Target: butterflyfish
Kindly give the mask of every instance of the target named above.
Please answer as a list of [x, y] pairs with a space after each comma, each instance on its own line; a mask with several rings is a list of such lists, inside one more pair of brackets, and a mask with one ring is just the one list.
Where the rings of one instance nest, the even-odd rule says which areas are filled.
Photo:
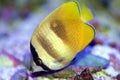
[[93, 39], [95, 34], [95, 30], [94, 29], [91, 25], [87, 23], [88, 21], [93, 19], [93, 16], [90, 10], [83, 4], [80, 6], [78, 2], [74, 1], [70, 1], [63, 4], [57, 8], [44, 19], [38, 26], [33, 33], [30, 43], [30, 47], [33, 58], [33, 61], [37, 64], [35, 65], [39, 66], [43, 68], [43, 71], [34, 72], [31, 74], [33, 77], [40, 76], [56, 72], [62, 70], [70, 65], [75, 58], [77, 54], [85, 48]]

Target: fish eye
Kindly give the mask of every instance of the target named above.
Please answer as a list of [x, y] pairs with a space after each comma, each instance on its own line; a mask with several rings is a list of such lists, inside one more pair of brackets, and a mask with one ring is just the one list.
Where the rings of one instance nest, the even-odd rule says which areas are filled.
[[37, 58], [36, 61], [37, 64], [40, 65], [42, 64], [42, 60], [39, 58]]

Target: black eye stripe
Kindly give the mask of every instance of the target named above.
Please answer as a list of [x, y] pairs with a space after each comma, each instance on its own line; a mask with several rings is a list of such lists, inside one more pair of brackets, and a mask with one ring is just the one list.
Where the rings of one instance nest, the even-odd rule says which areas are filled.
[[36, 65], [40, 66], [45, 70], [52, 70], [49, 68], [45, 65], [44, 65], [42, 61], [39, 57], [35, 49], [31, 43], [30, 42], [30, 47], [33, 58], [33, 59], [36, 64]]

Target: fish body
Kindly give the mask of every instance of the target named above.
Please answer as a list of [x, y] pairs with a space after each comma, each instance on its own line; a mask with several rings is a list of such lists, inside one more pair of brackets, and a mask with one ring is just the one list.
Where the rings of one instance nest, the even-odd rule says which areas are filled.
[[81, 7], [80, 7], [78, 3], [74, 1], [70, 1], [61, 5], [61, 6], [57, 8], [44, 19], [39, 25], [34, 32], [32, 36], [30, 44], [32, 53], [33, 59], [37, 65], [42, 67], [45, 71], [42, 72], [49, 71], [47, 72], [52, 71], [52, 72], [61, 70], [62, 69], [69, 65], [74, 59], [77, 54], [82, 50], [91, 42], [94, 37], [95, 33], [94, 28], [90, 25], [86, 23], [88, 21], [92, 19], [93, 19], [93, 17], [90, 11], [86, 6], [82, 4]]

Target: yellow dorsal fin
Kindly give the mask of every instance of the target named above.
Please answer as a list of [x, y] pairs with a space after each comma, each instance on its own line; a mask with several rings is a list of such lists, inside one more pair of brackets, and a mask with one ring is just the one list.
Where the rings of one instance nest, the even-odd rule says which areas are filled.
[[83, 4], [81, 4], [81, 16], [82, 20], [86, 21], [84, 22], [92, 20], [93, 18], [93, 16], [89, 8], [88, 8]]
[[80, 12], [78, 6], [78, 4], [74, 1], [69, 2], [65, 3], [56, 9], [49, 15], [47, 16], [50, 17], [62, 20], [75, 19], [80, 19]]

